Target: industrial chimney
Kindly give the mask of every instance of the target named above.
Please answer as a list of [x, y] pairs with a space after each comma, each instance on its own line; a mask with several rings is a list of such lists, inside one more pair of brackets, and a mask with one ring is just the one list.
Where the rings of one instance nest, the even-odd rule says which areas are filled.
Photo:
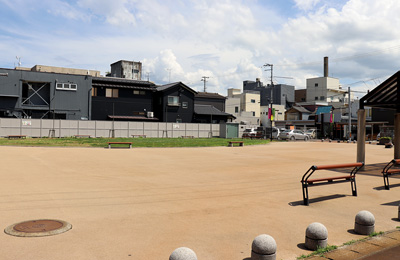
[[328, 77], [329, 72], [328, 63], [328, 57], [324, 57], [324, 77]]

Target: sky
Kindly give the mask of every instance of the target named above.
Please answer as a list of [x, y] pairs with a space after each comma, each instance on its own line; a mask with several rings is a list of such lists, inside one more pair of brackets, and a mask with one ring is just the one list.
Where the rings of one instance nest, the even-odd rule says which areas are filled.
[[242, 88], [243, 81], [260, 79], [266, 84], [270, 82], [271, 73], [264, 64], [273, 64], [273, 84], [290, 84], [299, 89], [306, 88], [306, 78], [323, 77], [323, 57], [329, 57], [329, 76], [339, 78], [343, 88], [349, 87], [361, 95], [375, 87], [400, 69], [400, 1], [394, 0], [232, 0], [145, 0], [0, 0], [0, 68], [14, 68], [20, 61], [23, 68], [39, 65], [98, 70], [104, 75], [110, 71], [110, 64], [120, 60], [142, 61], [143, 70], [142, 79], [152, 81], [159, 85], [180, 81], [199, 92], [204, 90], [203, 76], [208, 77], [206, 83], [207, 92], [226, 94], [228, 88]]

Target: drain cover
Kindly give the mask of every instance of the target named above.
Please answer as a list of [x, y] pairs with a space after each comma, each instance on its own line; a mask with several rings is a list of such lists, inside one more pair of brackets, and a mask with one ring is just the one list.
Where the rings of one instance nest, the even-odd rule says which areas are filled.
[[71, 229], [72, 225], [64, 221], [58, 220], [54, 220], [42, 219], [40, 220], [34, 220], [26, 221], [11, 225], [4, 230], [7, 234], [15, 236], [26, 237], [32, 237], [49, 236], [59, 234], [67, 231]]

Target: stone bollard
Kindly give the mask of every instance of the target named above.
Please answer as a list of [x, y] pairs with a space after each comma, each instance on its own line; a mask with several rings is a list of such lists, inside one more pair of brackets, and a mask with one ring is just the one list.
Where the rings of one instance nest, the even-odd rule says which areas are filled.
[[182, 247], [175, 249], [172, 253], [169, 258], [169, 260], [197, 260], [197, 256], [194, 251], [189, 248], [185, 247]]
[[276, 258], [276, 252], [277, 246], [275, 241], [274, 238], [268, 235], [264, 234], [257, 236], [253, 241], [252, 245], [251, 260], [275, 260]]
[[306, 230], [305, 245], [308, 249], [312, 250], [316, 250], [319, 248], [325, 248], [327, 245], [328, 236], [328, 232], [326, 228], [323, 224], [316, 222], [314, 222], [308, 226]]
[[355, 218], [355, 227], [354, 229], [357, 234], [365, 235], [369, 235], [374, 232], [375, 223], [375, 219], [373, 214], [368, 211], [364, 210], [359, 212], [358, 212]]
[[399, 203], [398, 212], [398, 220], [400, 220], [400, 205]]

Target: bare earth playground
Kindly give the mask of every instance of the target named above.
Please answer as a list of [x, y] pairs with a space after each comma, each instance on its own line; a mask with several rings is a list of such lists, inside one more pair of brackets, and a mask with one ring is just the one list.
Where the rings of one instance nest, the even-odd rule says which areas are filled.
[[72, 223], [72, 229], [59, 235], [31, 238], [11, 236], [2, 232], [0, 236], [0, 259], [167, 259], [174, 249], [184, 246], [194, 250], [199, 259], [216, 260], [250, 259], [252, 239], [261, 234], [271, 235], [277, 241], [277, 259], [292, 259], [311, 252], [302, 248], [307, 226], [313, 222], [321, 222], [329, 231], [328, 244], [335, 245], [364, 237], [350, 232], [354, 227], [354, 217], [360, 210], [368, 210], [374, 214], [376, 221], [375, 231], [394, 230], [400, 223], [396, 221], [400, 196], [400, 179], [391, 178], [392, 189], [384, 191], [381, 171], [384, 165], [393, 158], [393, 150], [376, 145], [366, 145], [366, 170], [356, 174], [358, 197], [352, 196], [349, 183], [313, 187], [309, 190], [311, 202], [309, 206], [302, 205], [301, 177], [311, 165], [337, 164], [356, 162], [356, 144], [317, 142], [285, 142], [256, 146], [199, 148], [136, 148], [130, 149], [0, 147], [0, 157], [2, 161], [0, 199], [0, 222], [3, 228], [18, 222], [35, 219], [59, 219]]

